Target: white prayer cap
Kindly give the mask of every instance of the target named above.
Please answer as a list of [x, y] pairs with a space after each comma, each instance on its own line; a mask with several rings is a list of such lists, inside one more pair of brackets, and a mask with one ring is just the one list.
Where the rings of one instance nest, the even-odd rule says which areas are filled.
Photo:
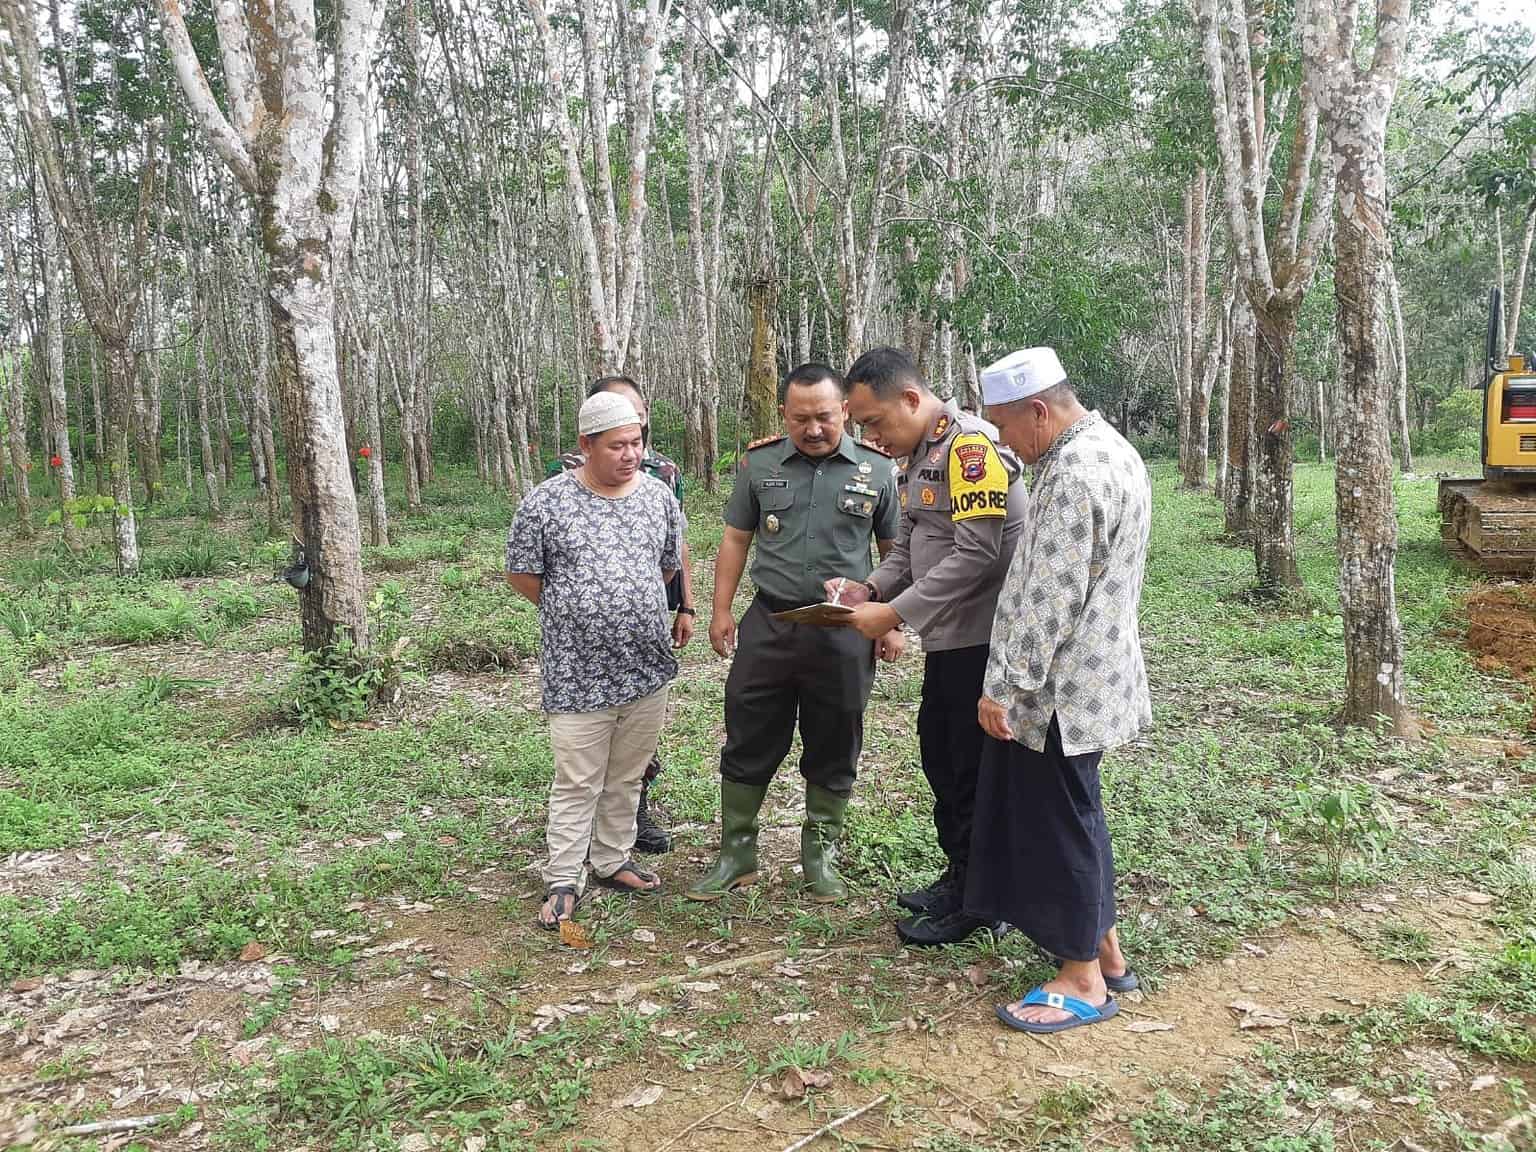
[[604, 391], [589, 396], [581, 406], [578, 421], [579, 434], [583, 436], [595, 435], [616, 428], [632, 424], [640, 425], [641, 421], [636, 409], [628, 397], [617, 393]]
[[1064, 382], [1067, 374], [1053, 348], [1042, 346], [1015, 351], [987, 367], [979, 376], [984, 402], [988, 405], [1001, 405], [1028, 398]]

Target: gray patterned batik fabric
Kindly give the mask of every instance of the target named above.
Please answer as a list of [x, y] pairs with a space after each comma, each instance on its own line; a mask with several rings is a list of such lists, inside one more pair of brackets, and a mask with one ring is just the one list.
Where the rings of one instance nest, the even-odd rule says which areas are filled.
[[543, 581], [539, 604], [543, 708], [550, 713], [592, 712], [617, 707], [651, 695], [676, 675], [662, 572], [678, 569], [685, 522], [679, 503], [664, 483], [644, 474], [631, 494], [617, 499], [600, 496], [584, 486], [573, 472], [565, 472], [541, 483], [524, 499], [508, 532], [506, 571], [539, 575]]
[[1151, 522], [1151, 489], [1145, 466], [1134, 448], [1096, 413], [1089, 413], [1064, 432], [1037, 464], [1024, 528], [999, 597], [984, 688], [986, 694], [1006, 707], [1015, 740], [1043, 752], [1053, 712], [1058, 717], [1065, 755], [1112, 749], [1134, 738], [1151, 720], [1150, 700], [1139, 636], [1138, 615]]

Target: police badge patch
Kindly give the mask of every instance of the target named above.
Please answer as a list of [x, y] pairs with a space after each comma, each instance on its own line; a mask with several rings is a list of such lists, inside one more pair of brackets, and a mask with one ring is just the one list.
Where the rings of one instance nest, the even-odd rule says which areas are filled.
[[963, 479], [972, 484], [978, 483], [985, 476], [987, 468], [987, 445], [974, 443], [958, 444], [955, 450], [961, 464], [961, 472]]

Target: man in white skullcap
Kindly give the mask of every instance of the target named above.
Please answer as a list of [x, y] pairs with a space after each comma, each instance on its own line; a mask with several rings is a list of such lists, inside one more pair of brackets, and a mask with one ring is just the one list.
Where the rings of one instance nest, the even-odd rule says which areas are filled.
[[524, 498], [511, 527], [506, 548], [506, 581], [540, 609], [542, 704], [549, 718], [554, 765], [547, 829], [546, 893], [537, 923], [551, 931], [575, 912], [586, 862], [596, 884], [628, 893], [649, 893], [660, 887], [660, 879], [631, 860], [642, 776], [657, 747], [670, 683], [677, 673], [665, 588], [680, 566], [685, 521], [669, 486], [639, 470], [645, 450], [641, 420], [632, 402], [620, 392], [598, 392], [583, 402], [578, 419], [583, 465], [545, 480]]
[[1100, 796], [1099, 764], [1104, 752], [1132, 740], [1152, 718], [1138, 629], [1138, 613], [1150, 528], [1151, 488], [1140, 456], [1106, 421], [1080, 404], [1053, 349], [1031, 348], [1008, 355], [982, 372], [981, 384], [988, 420], [1035, 474], [1024, 527], [997, 603], [978, 719], [989, 737], [978, 779], [966, 912], [984, 920], [1007, 920], [1062, 963], [1058, 975], [1013, 1004], [997, 1006], [997, 1017], [1010, 1028], [1037, 1033], [1062, 1031], [1107, 1019], [1119, 1010], [1112, 991], [1131, 991], [1139, 984], [1120, 949], [1115, 928], [1114, 873], [1111, 845]]

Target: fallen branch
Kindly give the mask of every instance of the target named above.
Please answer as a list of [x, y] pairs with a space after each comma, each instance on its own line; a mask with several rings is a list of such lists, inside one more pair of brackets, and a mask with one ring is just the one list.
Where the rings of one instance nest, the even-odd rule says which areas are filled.
[[[57, 1077], [42, 1077], [4, 1082], [0, 1082], [0, 1096], [19, 1094], [43, 1087], [56, 1087], [73, 1082], [122, 1072], [149, 1068], [140, 1059], [123, 1062], [95, 1067]], [[186, 1063], [180, 1060], [170, 1059], [160, 1061], [159, 1066], [174, 1066]]]
[[961, 1011], [980, 1001], [996, 994], [989, 988], [985, 988], [972, 995], [964, 998], [961, 1002], [945, 1012], [941, 1015], [930, 1020], [929, 1027], [935, 1029]]
[[888, 1100], [888, 1094], [882, 1094], [867, 1104], [829, 1123], [816, 1131], [784, 1149], [783, 1152], [796, 1152], [807, 1147], [823, 1136], [860, 1117]]
[[505, 999], [496, 993], [471, 981], [453, 975], [445, 972], [439, 977], [435, 971], [432, 974], [433, 978], [453, 984], [469, 991], [473, 994], [478, 994], [484, 996], [507, 1012], [513, 1012], [512, 1005]]
[[[779, 948], [737, 957], [683, 972], [664, 975], [644, 982], [622, 984], [616, 991], [631, 999], [644, 993], [654, 991], [669, 983], [693, 982], [712, 977], [733, 974], [740, 971], [764, 966], [787, 958], [787, 949]], [[828, 950], [815, 956], [795, 961], [807, 965], [820, 962], [836, 955], [865, 950], [848, 947]], [[609, 994], [609, 988], [582, 989], [581, 994], [589, 995], [597, 993]]]
[[658, 1147], [654, 1152], [665, 1152], [694, 1131], [721, 1114], [736, 1106], [743, 1106], [752, 1093], [756, 1085], [755, 1081], [739, 1101], [729, 1102], [712, 1112], [688, 1125], [685, 1129], [670, 1138]]
[[162, 1113], [73, 1125], [50, 1132], [48, 1136], [87, 1136], [130, 1132], [160, 1124], [175, 1117], [176, 1113]]
[[161, 991], [131, 996], [127, 997], [123, 1002], [137, 1006], [158, 1002], [183, 994], [182, 988]]

